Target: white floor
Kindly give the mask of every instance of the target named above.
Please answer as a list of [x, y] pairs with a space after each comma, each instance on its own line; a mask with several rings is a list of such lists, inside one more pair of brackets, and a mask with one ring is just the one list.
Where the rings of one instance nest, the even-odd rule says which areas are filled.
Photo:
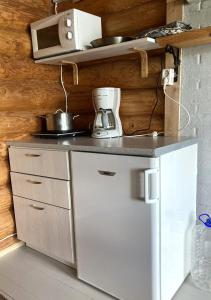
[[[86, 284], [75, 278], [75, 272], [69, 268], [27, 247], [22, 247], [18, 249], [0, 259], [0, 290], [11, 297], [11, 299], [20, 300], [92, 300], [112, 300], [113, 298]], [[211, 300], [211, 293], [201, 291], [193, 286], [190, 279], [188, 279], [176, 295], [173, 300]]]

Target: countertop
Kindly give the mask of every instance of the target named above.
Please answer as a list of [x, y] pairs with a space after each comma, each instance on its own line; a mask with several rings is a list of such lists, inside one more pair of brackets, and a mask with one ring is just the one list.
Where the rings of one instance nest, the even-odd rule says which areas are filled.
[[177, 137], [124, 137], [105, 139], [96, 139], [89, 137], [70, 137], [68, 138], [51, 139], [41, 138], [29, 138], [24, 140], [16, 141], [8, 141], [6, 145], [20, 147], [41, 148], [59, 150], [81, 151], [86, 152], [91, 152], [112, 154], [127, 155], [137, 156], [158, 157], [169, 152], [183, 148], [197, 143], [197, 138]]

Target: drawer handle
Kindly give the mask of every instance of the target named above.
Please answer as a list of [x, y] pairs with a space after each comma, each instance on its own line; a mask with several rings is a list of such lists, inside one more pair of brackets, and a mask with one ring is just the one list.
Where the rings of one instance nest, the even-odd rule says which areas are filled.
[[116, 172], [107, 171], [99, 170], [98, 169], [98, 173], [101, 175], [108, 176], [112, 176], [116, 175]]
[[30, 180], [26, 180], [26, 182], [33, 184], [39, 185], [37, 184], [42, 184], [42, 182]]
[[37, 210], [44, 210], [45, 208], [44, 207], [40, 207], [33, 204], [29, 205], [29, 206]]
[[26, 157], [40, 157], [42, 155], [38, 154], [25, 154]]

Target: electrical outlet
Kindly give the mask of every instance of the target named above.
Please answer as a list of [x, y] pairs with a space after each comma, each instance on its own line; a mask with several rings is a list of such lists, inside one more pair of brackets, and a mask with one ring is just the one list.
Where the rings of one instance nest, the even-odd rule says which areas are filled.
[[162, 74], [162, 78], [164, 81], [164, 85], [174, 85], [174, 81], [175, 73], [174, 69], [163, 69]]

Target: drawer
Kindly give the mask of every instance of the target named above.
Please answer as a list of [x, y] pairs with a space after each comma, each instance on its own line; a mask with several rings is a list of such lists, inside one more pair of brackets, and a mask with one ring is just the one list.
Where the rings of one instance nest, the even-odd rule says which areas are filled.
[[10, 147], [9, 149], [10, 165], [11, 171], [30, 174], [43, 176], [56, 178], [68, 180], [70, 179], [69, 162], [69, 158], [68, 151], [59, 151], [39, 149], [26, 148]]
[[70, 182], [68, 181], [62, 180], [43, 177], [36, 176], [17, 173], [11, 172], [11, 180], [13, 193], [14, 195], [23, 197], [49, 204], [69, 209], [71, 208], [71, 203]]
[[56, 207], [38, 202], [15, 196], [13, 196], [17, 231], [17, 235], [20, 240], [22, 240], [35, 249], [61, 261], [72, 264], [74, 263], [74, 247], [73, 243], [72, 220], [71, 210]]

